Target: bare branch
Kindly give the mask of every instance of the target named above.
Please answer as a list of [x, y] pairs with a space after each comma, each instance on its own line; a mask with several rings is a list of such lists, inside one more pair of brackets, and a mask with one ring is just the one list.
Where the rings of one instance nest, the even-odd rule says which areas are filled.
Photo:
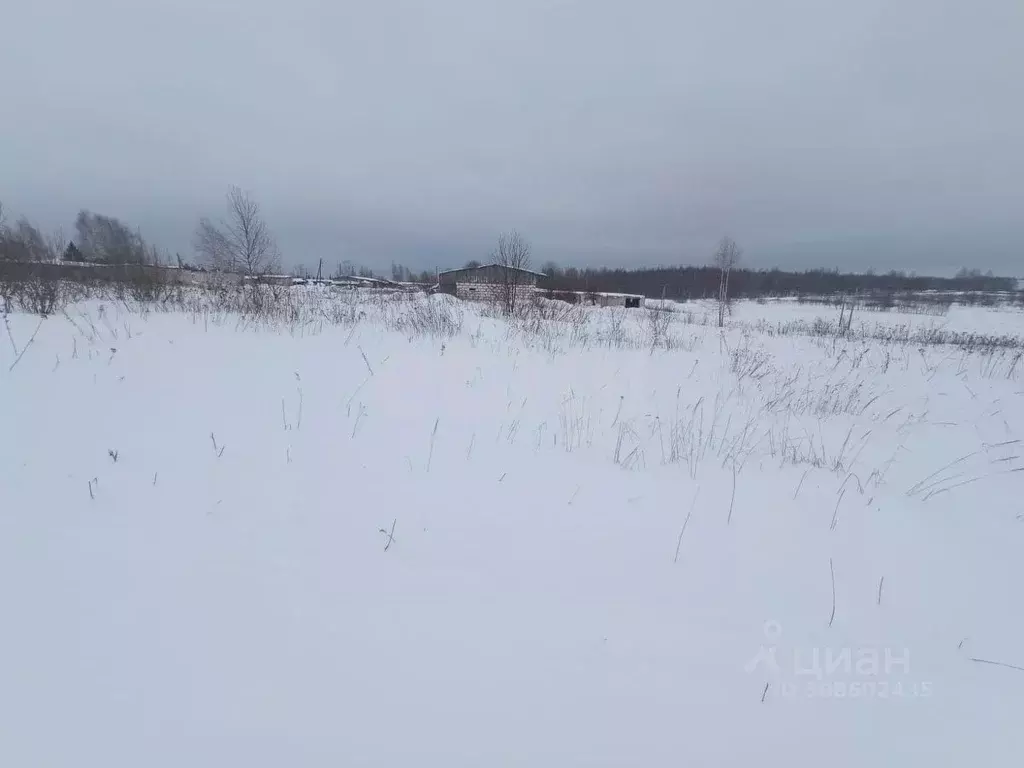
[[56, 262], [60, 261], [66, 250], [68, 243], [62, 226], [58, 226], [46, 239], [47, 246], [50, 258]]
[[233, 185], [227, 193], [227, 217], [218, 225], [205, 218], [201, 219], [194, 237], [194, 248], [213, 267], [227, 271], [236, 271], [251, 276], [262, 276], [278, 268], [280, 258], [276, 243], [261, 215], [259, 204], [240, 188]]
[[146, 244], [138, 231], [134, 231], [118, 219], [81, 210], [76, 219], [77, 249], [86, 261], [113, 264], [144, 264], [146, 259]]
[[742, 251], [736, 243], [729, 236], [722, 238], [713, 256], [712, 262], [720, 271], [718, 326], [723, 328], [726, 310], [729, 304], [728, 287], [730, 271], [738, 264], [742, 255]]
[[216, 269], [228, 271], [235, 267], [227, 237], [211, 222], [203, 217], [198, 226], [194, 238], [194, 248], [210, 265]]
[[835, 581], [833, 561], [830, 557], [830, 569], [832, 589], [832, 608], [828, 626], [832, 626], [835, 618], [836, 608], [836, 600]]
[[530, 270], [531, 258], [531, 246], [516, 230], [499, 235], [498, 247], [493, 256], [494, 262], [500, 269], [500, 299], [505, 315], [514, 315], [518, 299], [521, 292], [519, 286], [525, 283], [523, 272]]
[[713, 265], [723, 270], [728, 271], [735, 267], [739, 262], [742, 256], [742, 249], [729, 237], [725, 235], [720, 242], [713, 256]]
[[996, 661], [974, 657], [970, 657], [971, 661], [978, 663], [986, 664], [1003, 667], [1024, 672], [1024, 667], [1004, 662]]
[[0, 258], [23, 262], [39, 262], [49, 260], [49, 253], [46, 240], [36, 227], [32, 225], [26, 217], [20, 216], [13, 226], [6, 226], [0, 227]]

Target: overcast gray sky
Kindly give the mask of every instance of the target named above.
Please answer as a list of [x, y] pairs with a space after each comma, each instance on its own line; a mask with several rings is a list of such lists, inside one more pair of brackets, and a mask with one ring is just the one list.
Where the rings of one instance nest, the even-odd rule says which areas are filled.
[[163, 247], [188, 253], [196, 217], [220, 212], [227, 185], [239, 184], [259, 199], [289, 264], [350, 261], [386, 269], [393, 259], [417, 268], [454, 265], [487, 255], [499, 231], [515, 227], [533, 242], [535, 262], [610, 265], [704, 262], [721, 234], [731, 233], [754, 266], [947, 270], [964, 264], [1024, 276], [1024, 0], [1000, 0], [147, 0], [34, 0], [0, 5], [0, 200], [47, 229], [62, 222], [69, 230], [79, 207], [121, 217]]

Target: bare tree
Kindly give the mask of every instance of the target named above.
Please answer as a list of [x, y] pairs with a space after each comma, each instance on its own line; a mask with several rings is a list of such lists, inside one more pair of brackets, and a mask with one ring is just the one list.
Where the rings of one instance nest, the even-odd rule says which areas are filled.
[[406, 282], [411, 280], [411, 274], [405, 266], [392, 262], [391, 267], [391, 272], [392, 280], [396, 282]]
[[50, 259], [55, 262], [60, 262], [67, 248], [68, 242], [62, 226], [58, 226], [53, 231], [51, 235], [47, 237], [46, 243]]
[[5, 226], [0, 233], [0, 258], [21, 262], [37, 262], [50, 261], [51, 254], [46, 240], [36, 227], [31, 224], [26, 217], [22, 216], [10, 227]]
[[4, 260], [12, 258], [10, 252], [9, 229], [6, 223], [6, 216], [2, 201], [0, 201], [0, 260]]
[[75, 224], [78, 249], [86, 261], [111, 264], [144, 264], [147, 257], [147, 248], [145, 242], [138, 231], [133, 231], [117, 218], [92, 213], [86, 210], [79, 211]]
[[249, 276], [263, 276], [279, 267], [280, 257], [275, 240], [262, 217], [259, 204], [238, 186], [232, 186], [227, 193], [227, 217], [217, 225], [205, 217], [199, 222], [194, 240], [194, 248], [210, 265], [219, 270], [239, 272]]
[[50, 262], [59, 261], [64, 245], [61, 228], [55, 229], [52, 237], [44, 237], [39, 230], [24, 216], [20, 216], [13, 225], [8, 227], [2, 203], [0, 203], [0, 259], [24, 262]]
[[728, 286], [730, 273], [739, 261], [742, 255], [742, 251], [736, 243], [729, 237], [725, 235], [720, 242], [713, 256], [713, 264], [720, 269], [720, 280], [718, 298], [719, 309], [718, 316], [718, 326], [723, 328], [726, 311], [729, 303]]
[[523, 292], [520, 286], [526, 283], [524, 272], [528, 272], [531, 264], [531, 246], [516, 230], [499, 235], [498, 246], [493, 257], [499, 273], [499, 300], [505, 315], [510, 316], [515, 313], [518, 299]]

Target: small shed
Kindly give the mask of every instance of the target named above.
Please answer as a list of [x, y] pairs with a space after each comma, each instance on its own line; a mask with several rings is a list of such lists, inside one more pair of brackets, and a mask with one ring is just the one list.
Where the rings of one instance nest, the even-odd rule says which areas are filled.
[[443, 271], [438, 274], [437, 291], [450, 294], [465, 300], [503, 300], [509, 287], [517, 293], [532, 292], [537, 286], [539, 280], [547, 275], [531, 270], [495, 264], [488, 264], [479, 266]]

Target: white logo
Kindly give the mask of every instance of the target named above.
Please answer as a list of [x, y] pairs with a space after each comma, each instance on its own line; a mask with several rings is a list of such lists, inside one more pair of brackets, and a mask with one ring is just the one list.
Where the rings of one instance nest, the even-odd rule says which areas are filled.
[[[790, 698], [800, 695], [810, 698], [857, 699], [922, 698], [932, 695], [932, 682], [907, 679], [910, 672], [910, 652], [908, 648], [876, 647], [798, 647], [792, 649], [792, 668], [787, 653], [783, 657], [784, 664], [779, 663], [778, 655], [782, 629], [778, 621], [770, 620], [763, 625], [765, 642], [755, 656], [744, 665], [745, 672], [752, 673], [759, 669], [773, 682], [773, 697]], [[766, 681], [762, 695], [762, 702], [770, 689]]]
[[777, 676], [782, 672], [776, 656], [776, 646], [782, 634], [781, 626], [778, 621], [770, 620], [765, 623], [763, 629], [768, 645], [762, 645], [757, 654], [747, 662], [744, 668], [747, 673], [751, 673], [764, 663], [772, 675]]

